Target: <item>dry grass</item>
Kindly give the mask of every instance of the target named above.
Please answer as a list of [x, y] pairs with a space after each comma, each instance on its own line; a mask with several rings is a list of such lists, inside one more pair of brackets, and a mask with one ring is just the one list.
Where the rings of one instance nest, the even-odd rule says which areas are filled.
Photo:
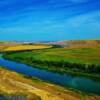
[[51, 48], [53, 46], [41, 45], [20, 45], [16, 46], [11, 46], [4, 49], [4, 51], [15, 51], [28, 50], [41, 49]]
[[[35, 97], [38, 96], [43, 100], [67, 100], [67, 99], [69, 100], [80, 100], [79, 97], [78, 99], [76, 95], [75, 97], [73, 92], [73, 95], [69, 93], [71, 93], [72, 92], [68, 92], [68, 95], [66, 91], [64, 94], [61, 90], [61, 94], [57, 88], [56, 90], [56, 86], [54, 90], [53, 86], [54, 87], [53, 85], [45, 84], [44, 82], [43, 84], [39, 82], [39, 83], [38, 85], [38, 81], [32, 81], [23, 77], [20, 75], [14, 72], [9, 71], [2, 68], [0, 68], [0, 92], [2, 93], [11, 95], [11, 94], [15, 95], [16, 94], [24, 94], [31, 98], [35, 96]], [[31, 99], [33, 100], [39, 100], [37, 99]], [[71, 99], [68, 99], [69, 97]], [[30, 99], [26, 99], [29, 100], [30, 100]], [[64, 95], [65, 97], [63, 97]], [[64, 98], [68, 98], [66, 99]], [[60, 94], [62, 95], [59, 95]]]
[[[3, 91], [1, 92], [7, 94], [12, 95], [13, 93], [13, 95], [17, 94], [21, 95], [22, 94], [28, 95], [28, 97], [32, 97], [31, 98], [35, 96], [39, 96], [42, 100], [63, 100], [62, 98], [58, 97], [57, 96], [52, 94], [47, 91], [40, 89], [34, 86], [32, 81], [24, 78], [18, 74], [14, 72], [10, 72], [10, 71], [0, 68], [0, 91]], [[34, 100], [39, 100], [37, 99], [31, 99]]]
[[[20, 94], [18, 95], [26, 95], [27, 99], [25, 100], [100, 100], [100, 98], [96, 96], [81, 96], [78, 94], [74, 92], [67, 90], [66, 91], [62, 88], [58, 86], [56, 86], [43, 82], [39, 82], [39, 80], [33, 80], [33, 81], [29, 79], [27, 79], [20, 75], [15, 72], [9, 71], [2, 68], [0, 68], [0, 93], [12, 95], [12, 94], [14, 95], [18, 94], [16, 95]], [[41, 99], [38, 98], [40, 97]], [[37, 98], [39, 99], [36, 99]]]

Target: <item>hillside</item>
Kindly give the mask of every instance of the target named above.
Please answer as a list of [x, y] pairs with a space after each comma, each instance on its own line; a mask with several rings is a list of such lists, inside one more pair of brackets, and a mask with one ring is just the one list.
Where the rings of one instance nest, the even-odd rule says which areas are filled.
[[64, 41], [60, 41], [54, 42], [49, 42], [49, 44], [57, 45], [61, 45], [67, 47], [86, 47], [84, 46], [88, 47], [86, 46], [90, 47], [93, 46], [100, 47], [100, 40], [71, 40], [67, 41], [68, 40]]
[[[66, 89], [66, 92], [63, 88], [52, 85], [48, 83], [46, 83], [36, 79], [33, 79], [33, 81], [29, 79], [27, 79], [24, 77], [15, 72], [9, 71], [0, 67], [0, 94], [1, 94], [7, 97], [8, 96], [22, 96], [23, 98], [27, 98], [24, 100], [80, 100], [80, 98], [85, 98], [85, 97], [81, 97], [79, 94], [72, 92], [68, 90], [68, 92]], [[96, 98], [96, 100], [99, 100], [99, 98], [95, 96], [91, 97], [93, 96], [85, 96], [90, 99], [86, 99], [88, 100], [92, 100], [92, 98]], [[20, 100], [19, 98], [18, 100]]]

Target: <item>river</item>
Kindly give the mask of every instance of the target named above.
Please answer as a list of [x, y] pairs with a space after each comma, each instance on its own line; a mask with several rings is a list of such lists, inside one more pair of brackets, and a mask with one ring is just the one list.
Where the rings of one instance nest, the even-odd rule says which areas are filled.
[[70, 88], [81, 91], [86, 93], [97, 94], [95, 95], [100, 95], [100, 82], [98, 82], [92, 79], [93, 78], [88, 78], [80, 76], [73, 76], [69, 74], [65, 73], [66, 74], [62, 74], [46, 71], [48, 70], [43, 70], [35, 68], [32, 67], [27, 65], [23, 64], [8, 60], [6, 60], [2, 58], [2, 53], [0, 56], [0, 66], [2, 66], [8, 69], [15, 71], [19, 73], [24, 74], [28, 76], [33, 76], [45, 81], [55, 84], [59, 85], [66, 88]]

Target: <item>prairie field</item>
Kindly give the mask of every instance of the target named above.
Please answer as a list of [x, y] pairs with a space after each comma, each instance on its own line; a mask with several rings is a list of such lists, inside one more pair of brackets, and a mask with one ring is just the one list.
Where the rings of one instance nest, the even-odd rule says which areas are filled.
[[28, 50], [41, 49], [51, 48], [53, 46], [41, 45], [19, 45], [15, 46], [11, 46], [7, 47], [2, 51], [19, 51]]

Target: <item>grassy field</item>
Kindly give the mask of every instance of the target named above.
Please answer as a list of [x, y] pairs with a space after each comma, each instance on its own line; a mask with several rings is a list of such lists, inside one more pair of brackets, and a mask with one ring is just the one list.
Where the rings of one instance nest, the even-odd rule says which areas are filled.
[[93, 76], [95, 76], [100, 77], [100, 73], [99, 75], [100, 69], [100, 48], [94, 47], [85, 47], [83, 48], [55, 48], [40, 50], [35, 50], [28, 52], [30, 51], [23, 52], [19, 52], [9, 53], [3, 56], [5, 57], [5, 58], [17, 61], [19, 62], [28, 64], [32, 66], [36, 65], [36, 67], [41, 68], [42, 68], [54, 71], [59, 71], [57, 72], [64, 71], [68, 71], [87, 73], [88, 75], [88, 73], [92, 75]]
[[4, 41], [6, 42], [3, 41], [1, 42], [0, 43], [0, 51], [4, 51], [2, 50], [4, 49], [11, 46], [16, 46], [17, 44], [17, 46], [22, 44], [23, 43], [11, 42]]
[[52, 48], [52, 46], [51, 45], [39, 44], [34, 44], [30, 43], [32, 44], [28, 43], [26, 44], [22, 42], [0, 42], [0, 52], [6, 52], [17, 51], [21, 51], [32, 50], [36, 49], [34, 50], [39, 49], [43, 49]]
[[80, 94], [70, 91], [71, 90], [66, 90], [61, 87], [50, 84], [42, 81], [35, 78], [34, 77], [31, 81], [30, 79], [23, 76], [15, 72], [11, 71], [8, 70], [0, 67], [0, 95], [2, 95], [6, 97], [9, 96], [21, 96], [27, 99], [24, 100], [95, 100], [93, 99], [98, 100], [100, 100], [100, 98], [97, 96], [95, 96], [83, 95], [79, 93]]
[[3, 51], [19, 51], [28, 50], [41, 49], [51, 48], [53, 46], [43, 45], [18, 45], [14, 46], [10, 46], [3, 49]]

